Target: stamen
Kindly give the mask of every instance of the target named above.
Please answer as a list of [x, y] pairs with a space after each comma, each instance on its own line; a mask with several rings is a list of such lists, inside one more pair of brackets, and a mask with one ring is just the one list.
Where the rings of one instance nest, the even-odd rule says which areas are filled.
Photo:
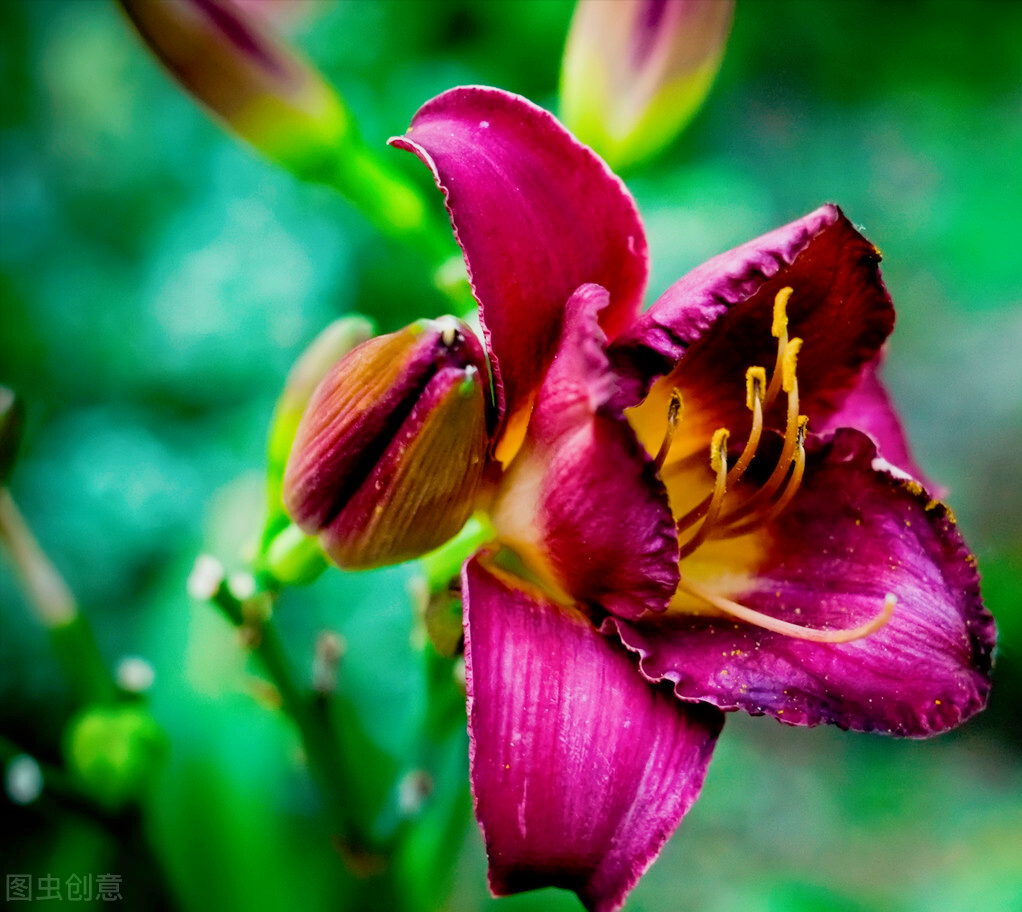
[[712, 496], [706, 510], [703, 522], [693, 537], [681, 547], [679, 559], [683, 559], [695, 551], [703, 542], [716, 522], [725, 495], [728, 475], [726, 445], [729, 434], [726, 428], [721, 428], [714, 432], [711, 444], [711, 467], [716, 474], [716, 479]]
[[[727, 474], [725, 484], [730, 487], [738, 482], [753, 459], [762, 435], [763, 425], [763, 390], [766, 384], [765, 370], [757, 365], [747, 369], [746, 378], [747, 405], [753, 412], [753, 420], [749, 435], [739, 459]], [[707, 509], [713, 498], [711, 493], [677, 520], [676, 525], [679, 531], [689, 528], [706, 513]], [[713, 463], [712, 448], [711, 444], [711, 467], [716, 473], [717, 469]], [[684, 466], [686, 471], [690, 470], [690, 466]]]
[[897, 602], [896, 596], [889, 593], [885, 596], [883, 607], [878, 615], [866, 623], [854, 628], [830, 630], [804, 627], [759, 612], [726, 598], [711, 594], [698, 585], [683, 577], [679, 586], [695, 597], [709, 604], [729, 616], [761, 628], [790, 637], [820, 643], [843, 643], [865, 638], [883, 627], [891, 618]]
[[725, 428], [720, 428], [715, 431], [711, 441], [711, 455], [710, 459], [711, 469], [719, 476], [721, 472], [726, 469], [727, 463], [727, 455], [726, 444], [729, 437], [729, 431]]
[[765, 512], [761, 511], [737, 525], [727, 526], [727, 537], [733, 537], [742, 535], [774, 520], [784, 511], [797, 492], [804, 474], [806, 457], [804, 443], [808, 421], [807, 416], [800, 416], [798, 424], [798, 435], [794, 459], [794, 468], [780, 497]]
[[803, 422], [803, 417], [798, 414], [799, 402], [797, 378], [795, 374], [795, 365], [797, 353], [801, 345], [801, 340], [795, 338], [786, 348], [786, 354], [782, 367], [782, 373], [787, 374], [785, 381], [790, 380], [790, 389], [786, 390], [788, 394], [788, 409], [784, 440], [779, 458], [774, 470], [762, 487], [723, 518], [724, 523], [729, 525], [745, 517], [753, 510], [759, 507], [773, 496], [787, 478]]
[[797, 357], [802, 345], [802, 339], [796, 338], [791, 340], [785, 348], [782, 364], [782, 388], [786, 393], [790, 393], [794, 387], [796, 382], [796, 375]]
[[771, 330], [771, 334], [776, 338], [781, 338], [782, 334], [786, 334], [787, 328], [787, 323], [786, 306], [793, 292], [793, 288], [788, 286], [779, 290], [775, 296], [773, 312], [773, 318]]
[[682, 406], [682, 398], [679, 390], [676, 388], [672, 390], [667, 417], [667, 425], [664, 438], [654, 461], [658, 473], [662, 468], [670, 450], [677, 427], [680, 421]]
[[763, 398], [763, 392], [767, 385], [765, 368], [758, 366], [752, 366], [746, 370], [746, 402], [748, 410], [753, 410], [756, 401]]
[[728, 474], [727, 481], [728, 485], [732, 486], [740, 480], [755, 454], [761, 437], [763, 426], [763, 392], [766, 386], [765, 368], [754, 366], [748, 369], [746, 375], [747, 407], [753, 411], [753, 421], [749, 436], [742, 453], [737, 461]]
[[788, 347], [787, 321], [786, 306], [793, 292], [792, 287], [786, 287], [778, 291], [775, 297], [771, 330], [772, 335], [778, 339], [778, 346], [774, 369], [769, 386], [765, 395], [764, 410], [768, 410], [775, 400], [780, 389], [783, 372], [784, 357]]

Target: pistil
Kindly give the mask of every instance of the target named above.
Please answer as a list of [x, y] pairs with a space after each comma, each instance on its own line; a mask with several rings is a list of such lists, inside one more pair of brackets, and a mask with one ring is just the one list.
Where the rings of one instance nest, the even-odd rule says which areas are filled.
[[868, 622], [853, 628], [837, 629], [827, 629], [811, 628], [789, 622], [767, 615], [724, 597], [715, 595], [682, 576], [679, 587], [691, 595], [716, 608], [724, 614], [753, 625], [788, 637], [820, 643], [836, 644], [850, 642], [870, 636], [885, 625], [893, 614], [897, 601], [896, 596], [890, 593], [886, 595], [880, 612]]

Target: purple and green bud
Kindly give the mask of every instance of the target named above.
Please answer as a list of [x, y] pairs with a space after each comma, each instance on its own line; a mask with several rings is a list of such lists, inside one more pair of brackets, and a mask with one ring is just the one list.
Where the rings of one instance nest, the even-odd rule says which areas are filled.
[[734, 0], [578, 0], [564, 55], [561, 84], [562, 121], [584, 142], [592, 146], [613, 168], [625, 167], [650, 157], [668, 145], [690, 121], [707, 95], [720, 65], [733, 16]]
[[271, 158], [297, 171], [321, 166], [318, 160], [338, 149], [349, 131], [349, 115], [340, 99], [312, 67], [257, 20], [229, 0], [119, 0], [140, 36], [180, 83], [234, 132]]
[[337, 363], [313, 394], [297, 432], [284, 478], [283, 500], [293, 521], [309, 534], [318, 534], [324, 551], [342, 567], [363, 568], [415, 558], [457, 535], [475, 507], [487, 458], [487, 367], [483, 349], [470, 328], [450, 316], [432, 320], [420, 320], [400, 331], [364, 342]]
[[444, 258], [450, 251], [430, 233], [429, 214], [418, 189], [366, 148], [344, 103], [315, 67], [272, 31], [267, 16], [254, 13], [253, 5], [229, 0], [118, 0], [139, 35], [172, 76], [231, 131], [302, 179], [324, 183], [340, 191], [383, 231], [397, 236], [415, 235], [433, 257]]

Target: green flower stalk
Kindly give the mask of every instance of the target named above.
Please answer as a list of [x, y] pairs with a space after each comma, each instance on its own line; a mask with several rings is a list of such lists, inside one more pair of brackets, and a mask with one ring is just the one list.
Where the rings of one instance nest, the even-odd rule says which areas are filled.
[[580, 0], [574, 14], [563, 61], [561, 88], [562, 120], [582, 141], [592, 146], [613, 168], [623, 168], [649, 158], [667, 146], [689, 122], [707, 96], [722, 59], [734, 11], [734, 0]]
[[60, 573], [38, 543], [8, 489], [0, 485], [0, 543], [16, 574], [26, 599], [38, 620], [48, 631], [53, 649], [78, 702], [82, 704], [114, 702], [116, 696], [115, 685], [99, 651], [88, 619], [80, 612], [73, 594]]

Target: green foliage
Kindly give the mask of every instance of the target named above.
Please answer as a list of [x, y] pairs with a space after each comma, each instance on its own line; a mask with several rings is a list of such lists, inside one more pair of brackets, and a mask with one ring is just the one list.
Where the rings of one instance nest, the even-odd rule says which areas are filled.
[[[249, 910], [388, 908], [372, 850], [399, 843], [397, 888], [415, 909], [490, 909], [481, 843], [470, 817], [463, 704], [452, 661], [415, 642], [408, 567], [364, 574], [329, 573], [275, 601], [273, 627], [300, 694], [308, 694], [319, 633], [336, 630], [348, 643], [333, 692], [301, 707], [342, 734], [332, 761], [360, 782], [351, 802], [316, 785], [322, 775], [266, 689], [263, 668], [234, 625], [184, 593], [195, 554], [212, 552], [232, 571], [244, 568], [263, 530], [265, 435], [289, 366], [321, 329], [338, 316], [364, 311], [385, 331], [451, 309], [422, 252], [382, 238], [354, 208], [327, 188], [299, 183], [222, 132], [154, 64], [110, 4], [94, 0], [0, 2], [0, 382], [22, 398], [27, 414], [10, 490], [79, 602], [108, 670], [124, 655], [143, 655], [157, 672], [145, 700], [116, 691], [103, 668], [85, 668], [87, 684], [66, 682], [62, 641], [40, 631], [6, 561], [0, 564], [0, 723], [6, 764], [16, 747], [41, 761], [46, 787], [37, 803], [17, 807], [4, 796], [3, 871], [60, 876], [120, 872], [124, 909]], [[1000, 910], [1020, 904], [1016, 859], [1021, 855], [1022, 569], [1022, 374], [1022, 303], [1018, 275], [1022, 188], [1022, 3], [741, 0], [719, 79], [685, 136], [650, 168], [628, 176], [649, 230], [653, 270], [649, 299], [703, 259], [833, 198], [879, 245], [900, 318], [886, 374], [924, 466], [943, 483], [980, 563], [988, 603], [1001, 622], [1000, 657], [990, 711], [956, 734], [926, 744], [853, 738], [836, 731], [783, 731], [766, 720], [731, 719], [700, 801], [628, 903], [628, 910]], [[493, 3], [364, 1], [311, 5], [292, 37], [341, 91], [370, 149], [422, 190], [442, 222], [442, 200], [410, 157], [383, 147], [426, 98], [457, 83], [495, 83], [552, 107], [571, 3], [549, 0]], [[574, 898], [549, 891], [500, 902], [504, 909], [578, 909]], [[419, 808], [402, 810], [397, 784], [425, 769], [433, 787]], [[362, 879], [347, 872], [339, 826], [362, 830]], [[78, 706], [87, 686], [104, 705]]]

